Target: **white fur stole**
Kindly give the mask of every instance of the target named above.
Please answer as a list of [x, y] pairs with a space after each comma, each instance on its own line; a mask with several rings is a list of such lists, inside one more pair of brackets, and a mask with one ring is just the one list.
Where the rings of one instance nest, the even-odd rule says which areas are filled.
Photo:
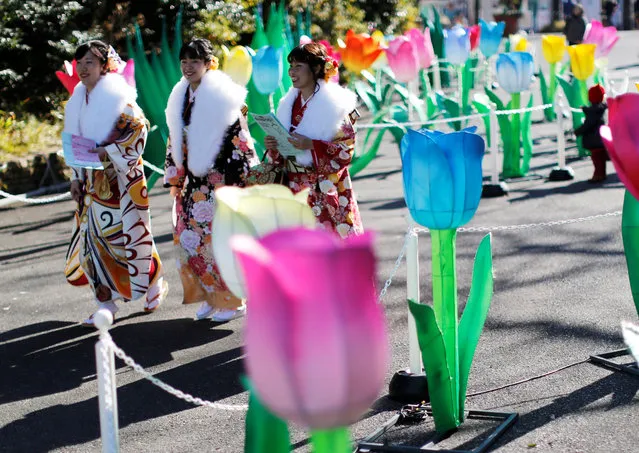
[[[188, 168], [193, 175], [200, 177], [206, 175], [215, 162], [228, 129], [239, 117], [247, 94], [246, 89], [232, 81], [229, 76], [219, 70], [209, 70], [204, 75], [196, 92], [196, 98], [191, 114], [191, 119], [187, 134], [188, 160]], [[189, 86], [188, 80], [182, 78], [174, 87], [170, 95], [165, 112], [171, 140], [171, 151], [176, 165], [182, 169], [184, 162], [184, 158], [181, 145], [184, 123], [182, 117], [185, 96]]]

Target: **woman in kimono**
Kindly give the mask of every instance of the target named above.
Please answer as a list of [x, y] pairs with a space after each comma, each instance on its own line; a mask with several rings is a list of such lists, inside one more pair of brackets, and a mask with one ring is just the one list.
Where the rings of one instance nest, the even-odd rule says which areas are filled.
[[218, 61], [213, 55], [210, 41], [203, 39], [195, 39], [181, 48], [179, 56], [183, 77], [174, 87], [168, 101], [166, 116], [170, 137], [165, 166], [165, 185], [171, 187], [171, 194], [174, 198], [174, 244], [180, 248], [178, 267], [184, 292], [183, 299], [184, 304], [201, 302], [195, 319], [211, 318], [215, 321], [224, 322], [243, 315], [245, 311], [244, 302], [229, 291], [221, 277], [212, 253], [212, 223], [216, 208], [214, 190], [223, 185], [243, 185], [245, 176], [251, 166], [257, 162], [251, 138], [245, 118], [244, 103], [247, 92], [245, 88], [232, 81], [229, 76], [217, 70]]
[[288, 175], [289, 187], [296, 193], [306, 188], [310, 189], [308, 202], [320, 226], [337, 233], [342, 238], [363, 233], [363, 228], [348, 169], [354, 152], [355, 134], [353, 123], [358, 115], [355, 109], [356, 95], [335, 83], [327, 81], [337, 72], [337, 63], [327, 55], [324, 45], [312, 42], [298, 46], [288, 54], [289, 73], [293, 86], [280, 101], [277, 112], [278, 119], [290, 131], [291, 137], [289, 141], [296, 149], [304, 151], [295, 157], [284, 157], [279, 153], [277, 140], [270, 136], [265, 137], [265, 144], [271, 161], [284, 167]]
[[[75, 58], [81, 83], [76, 86], [65, 108], [64, 132], [90, 139], [98, 145], [92, 152], [98, 155], [102, 169], [73, 167], [73, 176], [70, 189], [72, 197], [78, 204], [72, 238], [66, 257], [66, 278], [73, 285], [90, 285], [99, 308], [106, 308], [114, 314], [118, 311], [116, 301], [120, 299], [126, 301], [145, 297], [144, 311], [151, 312], [157, 309], [167, 295], [168, 287], [162, 276], [162, 266], [152, 237], [148, 197], [142, 157], [148, 128], [147, 120], [136, 103], [136, 89], [128, 85], [122, 76], [113, 72], [122, 63], [113, 48], [100, 41], [90, 41], [77, 47]], [[93, 326], [93, 314], [82, 325]]]

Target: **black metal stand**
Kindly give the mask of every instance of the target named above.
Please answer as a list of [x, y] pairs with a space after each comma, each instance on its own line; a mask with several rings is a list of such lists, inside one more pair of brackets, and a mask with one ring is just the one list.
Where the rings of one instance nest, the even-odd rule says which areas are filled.
[[[518, 413], [505, 413], [489, 411], [473, 410], [468, 411], [466, 419], [491, 420], [502, 421], [485, 440], [478, 446], [470, 450], [448, 449], [441, 449], [437, 447], [438, 443], [454, 434], [457, 430], [453, 430], [443, 433], [435, 434], [429, 442], [422, 446], [391, 445], [375, 442], [394, 426], [402, 421], [402, 413], [400, 413], [394, 416], [373, 433], [357, 444], [356, 452], [363, 453], [383, 452], [392, 453], [421, 453], [427, 451], [443, 453], [483, 453], [487, 451], [489, 447], [515, 423], [518, 417]], [[426, 413], [432, 417], [432, 411], [430, 407], [426, 405]]]
[[613, 351], [596, 355], [590, 355], [590, 361], [594, 364], [605, 368], [623, 372], [634, 375], [639, 376], [639, 369], [634, 361], [630, 364], [621, 364], [609, 359], [630, 355], [630, 352], [627, 348]]
[[508, 188], [505, 182], [501, 182], [498, 184], [484, 184], [482, 187], [482, 198], [492, 198], [504, 196], [508, 194]]
[[550, 173], [548, 179], [551, 181], [562, 181], [571, 180], [575, 177], [573, 169], [567, 166], [562, 168], [558, 167], [553, 168]]
[[422, 373], [419, 374], [411, 373], [407, 370], [400, 370], [394, 374], [389, 384], [389, 397], [396, 401], [404, 403], [412, 403], [416, 404], [430, 401], [426, 375]]

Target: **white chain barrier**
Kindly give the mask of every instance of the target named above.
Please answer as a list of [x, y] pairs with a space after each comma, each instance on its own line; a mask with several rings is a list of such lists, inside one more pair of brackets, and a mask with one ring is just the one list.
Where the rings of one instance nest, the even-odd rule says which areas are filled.
[[0, 196], [12, 200], [30, 204], [47, 204], [71, 198], [70, 192], [68, 192], [51, 197], [47, 198], [28, 198], [26, 194], [14, 195], [1, 190], [0, 191]]

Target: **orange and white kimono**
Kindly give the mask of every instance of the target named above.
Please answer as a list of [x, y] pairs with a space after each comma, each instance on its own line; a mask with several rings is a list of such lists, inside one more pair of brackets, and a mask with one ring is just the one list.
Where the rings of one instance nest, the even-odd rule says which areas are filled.
[[108, 156], [103, 159], [103, 170], [73, 168], [73, 178], [82, 181], [84, 196], [76, 212], [71, 242], [67, 253], [65, 273], [68, 282], [74, 285], [90, 285], [98, 302], [110, 302], [120, 299], [128, 301], [146, 296], [149, 301], [162, 291], [162, 265], [152, 236], [148, 195], [142, 157], [148, 130], [148, 123], [142, 111], [136, 103], [136, 91], [126, 83], [122, 76], [109, 73], [102, 77], [89, 94], [83, 84], [77, 85], [65, 108], [64, 131], [94, 140], [108, 151]]

